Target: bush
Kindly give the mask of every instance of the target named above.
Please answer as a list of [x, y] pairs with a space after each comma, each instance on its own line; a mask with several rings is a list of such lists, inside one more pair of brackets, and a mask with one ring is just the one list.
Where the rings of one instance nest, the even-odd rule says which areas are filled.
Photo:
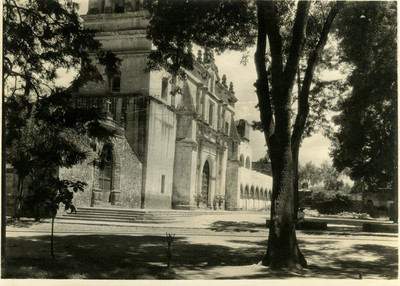
[[382, 211], [387, 212], [388, 210], [389, 209], [385, 206], [378, 206], [377, 209], [378, 211]]
[[370, 218], [369, 214], [365, 213], [349, 212], [343, 212], [339, 214], [339, 216], [347, 218], [362, 219], [366, 219]]
[[318, 210], [319, 213], [324, 214], [336, 214], [347, 211], [350, 211], [351, 207], [351, 203], [348, 196], [339, 192], [317, 191], [312, 193], [311, 198], [311, 208]]
[[311, 201], [311, 196], [312, 192], [302, 192], [300, 193], [299, 191], [299, 201], [300, 205], [304, 207], [307, 206], [311, 206], [312, 200]]

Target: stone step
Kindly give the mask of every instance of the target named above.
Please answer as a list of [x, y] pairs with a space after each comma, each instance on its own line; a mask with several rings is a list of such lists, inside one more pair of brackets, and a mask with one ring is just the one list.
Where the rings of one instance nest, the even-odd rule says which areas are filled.
[[111, 217], [105, 218], [100, 218], [95, 216], [91, 217], [87, 216], [87, 217], [80, 216], [76, 216], [72, 215], [66, 215], [59, 217], [57, 217], [57, 220], [74, 221], [95, 221], [101, 223], [99, 222], [128, 223], [149, 223], [153, 224], [158, 223], [162, 223], [166, 221], [157, 220], [159, 221], [144, 219], [131, 219], [119, 217], [109, 218]]
[[77, 209], [77, 213], [84, 213], [88, 212], [93, 213], [105, 213], [109, 214], [113, 213], [130, 215], [133, 214], [138, 214], [143, 215], [143, 214], [155, 216], [167, 216], [169, 217], [174, 216], [178, 217], [187, 216], [194, 216], [212, 214], [212, 215], [221, 214], [227, 214], [232, 213], [228, 211], [214, 210], [172, 210], [164, 209], [166, 210], [143, 209], [132, 209], [108, 207], [106, 208], [97, 207], [89, 208], [83, 207]]
[[180, 212], [171, 212], [170, 210], [162, 211], [158, 211], [131, 209], [126, 209], [115, 207], [94, 207], [92, 208], [82, 207], [78, 209], [76, 213], [65, 213], [57, 218], [64, 220], [72, 220], [104, 222], [113, 222], [136, 223], [160, 223], [168, 221], [176, 217], [186, 216], [186, 213]]
[[142, 213], [136, 212], [127, 212], [115, 211], [111, 211], [91, 210], [86, 210], [78, 209], [76, 213], [78, 215], [82, 215], [93, 214], [100, 215], [119, 216], [124, 216], [135, 217], [146, 216], [150, 217], [154, 215], [151, 214], [147, 214], [143, 212]]
[[189, 216], [214, 215], [226, 215], [234, 213], [230, 211], [214, 210], [206, 209], [184, 210], [176, 210], [164, 209], [160, 210], [154, 209], [130, 209], [113, 206], [108, 206], [106, 207], [81, 207], [77, 209], [77, 213], [69, 213], [69, 212], [57, 217], [63, 220], [71, 220], [75, 221], [79, 220], [83, 221], [112, 222], [137, 223], [161, 223]]
[[78, 214], [73, 213], [69, 213], [64, 215], [64, 216], [71, 217], [90, 218], [94, 218], [103, 219], [110, 218], [110, 219], [114, 218], [118, 219], [119, 218], [131, 220], [145, 220], [143, 219], [155, 221], [156, 220], [166, 220], [166, 218], [153, 216], [154, 215], [145, 215], [147, 214], [140, 215], [134, 214], [136, 215], [131, 215], [112, 213], [100, 213], [92, 212], [94, 213], [86, 212], [84, 213], [76, 213]]

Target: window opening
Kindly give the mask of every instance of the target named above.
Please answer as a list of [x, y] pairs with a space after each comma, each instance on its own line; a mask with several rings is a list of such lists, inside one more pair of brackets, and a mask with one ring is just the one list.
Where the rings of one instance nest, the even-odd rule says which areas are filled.
[[120, 76], [114, 76], [112, 79], [112, 85], [111, 90], [114, 92], [120, 92]]
[[167, 98], [168, 86], [168, 78], [164, 77], [162, 79], [162, 90], [161, 95], [163, 99], [166, 99]]
[[161, 178], [161, 193], [165, 193], [165, 175], [162, 175]]
[[210, 103], [209, 108], [209, 124], [212, 125], [213, 123], [213, 119], [214, 105], [211, 101]]

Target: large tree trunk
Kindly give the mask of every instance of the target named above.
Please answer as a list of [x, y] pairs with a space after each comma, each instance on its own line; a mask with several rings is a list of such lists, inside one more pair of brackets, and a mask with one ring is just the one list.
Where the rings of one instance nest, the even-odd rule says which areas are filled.
[[[307, 266], [307, 263], [300, 251], [298, 247], [296, 235], [295, 231], [294, 200], [293, 173], [293, 166], [292, 153], [290, 143], [290, 137], [286, 136], [277, 136], [271, 157], [273, 173], [273, 190], [271, 204], [271, 219], [268, 243], [268, 249], [266, 254], [263, 259], [263, 265], [269, 266], [274, 269], [285, 268], [291, 268], [300, 269]], [[282, 130], [282, 132], [287, 134], [289, 130]], [[278, 127], [275, 131], [279, 132]]]
[[[273, 177], [273, 193], [271, 201], [271, 220], [267, 252], [263, 260], [263, 264], [276, 268], [297, 268], [306, 267], [307, 263], [298, 247], [295, 231], [295, 222], [298, 206], [298, 163], [300, 144], [309, 108], [308, 97], [315, 67], [326, 43], [328, 35], [334, 19], [339, 10], [343, 6], [343, 2], [337, 2], [332, 8], [325, 22], [318, 42], [308, 61], [302, 87], [299, 95], [298, 112], [292, 135], [292, 129], [290, 117], [291, 107], [291, 95], [297, 71], [305, 37], [307, 20], [310, 7], [310, 1], [299, 1], [292, 31], [292, 37], [286, 60], [283, 57], [282, 39], [278, 19], [277, 9], [273, 1], [257, 1], [258, 30], [257, 49], [255, 56], [255, 61], [258, 78], [256, 85], [259, 102], [261, 121], [267, 144], [270, 151]], [[271, 57], [271, 91], [268, 84], [269, 79], [267, 75], [265, 62], [266, 44], [266, 36], [268, 37]]]
[[[282, 46], [282, 39], [279, 33], [275, 3], [268, 1], [258, 1], [258, 17], [259, 33], [255, 60], [258, 74], [257, 90], [260, 106], [261, 119], [267, 142], [270, 151], [273, 177], [273, 190], [271, 202], [271, 219], [267, 251], [262, 261], [263, 265], [273, 268], [292, 268], [299, 269], [308, 266], [298, 247], [295, 229], [293, 161], [291, 143], [291, 123], [290, 114], [291, 94], [298, 65], [301, 48], [305, 34], [306, 21], [310, 3], [302, 1], [298, 2], [298, 10], [293, 29], [293, 37], [285, 68], [283, 67]], [[260, 81], [264, 79], [265, 61], [261, 62], [261, 55], [266, 52], [263, 39], [264, 35], [268, 35], [272, 60], [271, 65], [272, 99], [274, 107], [274, 128], [269, 128], [272, 121], [271, 105], [269, 94], [261, 94]], [[266, 104], [270, 105], [268, 109], [261, 110]], [[268, 116], [263, 116], [264, 111]]]

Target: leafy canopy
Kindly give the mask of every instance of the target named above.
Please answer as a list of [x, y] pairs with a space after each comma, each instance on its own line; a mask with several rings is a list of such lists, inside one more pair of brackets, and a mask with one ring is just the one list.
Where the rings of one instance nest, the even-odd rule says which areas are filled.
[[[90, 144], [94, 138], [108, 139], [114, 134], [100, 125], [101, 115], [96, 107], [89, 110], [76, 107], [72, 98], [71, 91], [90, 80], [102, 80], [101, 76], [94, 64], [96, 57], [100, 64], [105, 65], [108, 71], [115, 72], [120, 62], [112, 53], [102, 50], [99, 42], [93, 38], [93, 32], [83, 29], [77, 10], [78, 6], [71, 1], [43, 0], [5, 0], [3, 6], [4, 40], [4, 67], [3, 71], [5, 120], [6, 148], [6, 161], [13, 166], [21, 181], [29, 177], [30, 187], [37, 203], [42, 203], [48, 199], [58, 205], [65, 197], [64, 190], [71, 189], [75, 191], [83, 188], [83, 182], [62, 181], [52, 175], [58, 167], [70, 167], [84, 160], [90, 152]], [[77, 75], [70, 88], [56, 86], [57, 73], [60, 68], [77, 71]], [[58, 200], [51, 199], [55, 193]], [[53, 195], [46, 191], [52, 189]]]
[[338, 132], [334, 134], [334, 144], [331, 154], [335, 167], [339, 170], [349, 167], [351, 177], [356, 180], [362, 179], [370, 188], [391, 186], [397, 171], [397, 75], [397, 2], [361, 2], [349, 4], [338, 20], [338, 34], [341, 40], [342, 60], [352, 64], [353, 69], [346, 82], [352, 89], [350, 94], [340, 102], [338, 110], [340, 114], [333, 119], [339, 128]]
[[147, 36], [153, 43], [155, 48], [150, 54], [148, 64], [149, 70], [156, 70], [162, 67], [172, 74], [177, 74], [180, 68], [193, 69], [193, 55], [191, 49], [192, 44], [213, 49], [217, 52], [222, 52], [226, 50], [243, 50], [247, 47], [254, 44], [256, 33], [254, 28], [256, 21], [254, 5], [246, 1], [219, 1], [215, 0], [209, 1], [196, 0], [188, 1], [177, 1], [165, 0], [153, 1], [151, 0], [147, 2], [146, 7], [150, 13], [150, 21], [147, 32]]

